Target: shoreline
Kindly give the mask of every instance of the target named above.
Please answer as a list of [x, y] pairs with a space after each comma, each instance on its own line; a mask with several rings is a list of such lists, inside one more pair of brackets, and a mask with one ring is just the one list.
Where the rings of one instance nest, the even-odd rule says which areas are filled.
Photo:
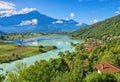
[[[1, 51], [0, 49], [1, 53], [0, 51], [0, 62], [1, 64], [5, 63], [9, 63], [17, 60], [20, 60], [27, 57], [33, 56], [37, 54], [40, 54], [53, 50], [58, 48], [55, 46], [41, 46], [43, 47], [37, 46], [20, 46], [16, 44], [11, 43], [13, 44], [9, 43], [5, 43], [1, 45], [0, 46]], [[7, 48], [9, 47], [12, 49]]]

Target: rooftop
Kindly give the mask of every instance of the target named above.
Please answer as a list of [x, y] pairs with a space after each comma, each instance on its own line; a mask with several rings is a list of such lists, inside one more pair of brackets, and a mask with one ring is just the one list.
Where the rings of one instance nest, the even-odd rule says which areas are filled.
[[118, 73], [119, 72], [120, 74], [120, 67], [118, 67], [106, 62], [105, 62], [98, 64], [96, 67], [96, 69], [102, 72], [117, 72]]

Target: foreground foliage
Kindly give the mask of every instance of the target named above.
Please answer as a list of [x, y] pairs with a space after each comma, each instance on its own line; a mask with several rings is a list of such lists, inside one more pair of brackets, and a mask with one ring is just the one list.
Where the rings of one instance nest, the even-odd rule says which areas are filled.
[[[106, 61], [116, 65], [119, 66], [120, 66], [120, 43], [119, 39], [114, 39], [116, 40], [106, 41], [106, 45], [102, 46], [97, 46], [90, 52], [80, 50], [83, 48], [81, 46], [84, 44], [79, 45], [76, 47], [76, 51], [71, 53], [69, 51], [63, 52], [58, 53], [61, 54], [61, 58], [53, 59], [51, 59], [48, 61], [43, 60], [35, 62], [34, 64], [27, 68], [25, 68], [23, 66], [16, 66], [19, 68], [16, 68], [20, 70], [15, 73], [8, 73], [8, 82], [44, 82], [120, 82], [120, 74], [118, 73], [108, 73], [98, 74], [95, 69], [95, 65], [99, 64], [98, 63]], [[20, 67], [23, 67], [23, 68], [19, 69]]]
[[86, 82], [119, 82], [120, 80], [119, 76], [120, 78], [120, 74], [110, 73], [104, 73], [102, 74], [94, 73], [92, 74], [88, 77], [86, 78]]

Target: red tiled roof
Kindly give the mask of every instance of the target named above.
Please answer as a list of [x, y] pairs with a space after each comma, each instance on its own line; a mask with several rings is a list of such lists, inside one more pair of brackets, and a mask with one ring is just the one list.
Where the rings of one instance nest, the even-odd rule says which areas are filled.
[[102, 72], [119, 72], [120, 74], [120, 67], [117, 67], [113, 65], [106, 62], [99, 64], [96, 66], [96, 69]]
[[87, 52], [88, 51], [90, 51], [95, 47], [93, 45], [90, 45], [86, 47]]

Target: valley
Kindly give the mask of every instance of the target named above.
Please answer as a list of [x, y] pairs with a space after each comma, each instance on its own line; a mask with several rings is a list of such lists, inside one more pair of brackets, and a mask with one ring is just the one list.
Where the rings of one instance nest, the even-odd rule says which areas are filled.
[[[71, 47], [70, 44], [72, 42], [76, 44], [77, 42], [78, 44], [78, 41], [69, 39], [67, 36], [59, 35], [55, 36], [55, 35], [53, 36], [41, 36], [27, 39], [23, 40], [28, 42], [26, 43], [27, 42], [21, 44], [21, 46], [17, 44], [21, 43], [21, 42], [17, 40], [9, 41], [11, 42], [7, 41], [8, 42], [9, 42], [8, 44], [4, 43], [6, 44], [0, 43], [3, 44], [0, 48], [2, 49], [1, 52], [2, 50], [1, 55], [2, 53], [1, 58], [2, 56], [1, 61], [2, 64], [0, 66], [1, 67], [5, 70], [0, 73], [5, 73], [6, 75], [6, 72], [14, 71], [15, 67], [16, 69], [16, 65], [18, 62], [22, 62], [27, 64], [27, 66], [29, 66], [37, 61], [45, 59], [43, 60], [49, 60], [51, 58], [59, 58], [58, 53], [63, 51], [70, 50], [71, 52], [74, 51], [74, 47]], [[32, 44], [33, 40], [36, 40], [37, 42], [37, 44]], [[84, 42], [85, 41], [80, 41], [80, 43]], [[15, 44], [10, 44], [13, 43]], [[5, 53], [6, 52], [8, 53]]]
[[61, 1], [62, 0], [42, 0], [38, 1], [34, 0], [26, 1], [28, 0], [0, 0], [0, 82], [120, 82], [120, 1], [114, 0], [68, 0], [70, 1], [65, 0]]
[[[120, 73], [119, 75], [120, 69], [119, 70], [120, 62], [120, 40], [119, 36], [120, 34], [119, 27], [111, 26], [112, 24], [110, 23], [114, 20], [115, 24], [119, 22], [116, 22], [116, 18], [120, 16], [119, 14], [117, 17], [114, 17], [106, 20], [99, 23], [94, 24], [71, 33], [68, 35], [73, 39], [68, 38], [68, 36], [43, 36], [45, 38], [39, 37], [35, 40], [42, 39], [39, 44], [50, 45], [56, 45], [58, 49], [54, 51], [51, 51], [47, 52], [40, 56], [40, 59], [38, 58], [39, 56], [38, 55], [24, 60], [23, 59], [24, 63], [18, 64], [18, 68], [17, 66], [18, 71], [16, 73], [12, 72], [8, 72], [8, 77], [5, 79], [16, 81], [14, 82], [21, 81], [36, 82], [40, 81], [51, 82], [97, 82], [119, 82], [120, 80]], [[4, 69], [11, 70], [7, 67], [15, 67], [15, 63], [13, 61], [12, 64], [8, 64]], [[105, 25], [107, 29], [108, 30], [103, 31], [101, 25]], [[34, 62], [31, 62], [35, 64], [30, 64], [30, 61], [30, 60], [34, 58]], [[110, 25], [106, 26], [106, 21], [109, 21]], [[19, 67], [23, 67], [22, 70], [19, 70]], [[114, 31], [113, 30], [112, 32], [113, 28], [119, 30]], [[30, 66], [26, 69], [26, 64]], [[99, 64], [103, 66], [98, 68]], [[11, 76], [16, 75], [13, 79]], [[98, 29], [100, 33], [97, 33]], [[30, 43], [29, 43], [25, 45], [30, 45]], [[82, 41], [82, 39], [84, 40], [86, 41]], [[74, 46], [74, 47], [71, 46], [75, 45]], [[81, 40], [80, 42], [78, 41]]]

